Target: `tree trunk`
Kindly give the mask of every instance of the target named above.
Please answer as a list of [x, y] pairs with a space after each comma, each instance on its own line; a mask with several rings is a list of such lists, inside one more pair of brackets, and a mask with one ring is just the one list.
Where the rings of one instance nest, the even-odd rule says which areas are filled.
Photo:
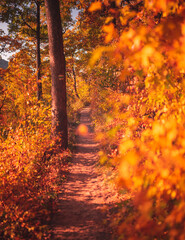
[[42, 99], [42, 90], [41, 73], [41, 64], [40, 47], [40, 2], [38, 1], [36, 2], [37, 10], [37, 23], [36, 40], [37, 44], [36, 45], [36, 62], [37, 78], [37, 97], [38, 101]]
[[60, 11], [59, 0], [45, 0], [46, 13], [47, 21], [48, 32], [49, 42], [50, 68], [51, 66], [52, 89], [51, 88], [52, 100], [52, 130], [53, 136], [60, 136], [60, 142], [62, 149], [66, 149], [68, 145], [68, 138], [67, 121], [66, 98], [66, 86], [65, 63], [65, 59], [63, 45], [62, 25], [61, 22]]
[[76, 81], [76, 76], [74, 63], [74, 59], [71, 60], [73, 60], [72, 63], [73, 64], [72, 69], [74, 80], [74, 87], [75, 93], [78, 98], [80, 98], [77, 91], [77, 87], [76, 84], [77, 86]]

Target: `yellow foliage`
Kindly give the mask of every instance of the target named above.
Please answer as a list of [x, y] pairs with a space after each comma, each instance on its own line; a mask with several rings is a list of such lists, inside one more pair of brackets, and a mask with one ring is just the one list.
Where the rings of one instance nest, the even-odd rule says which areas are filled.
[[119, 167], [119, 171], [120, 177], [126, 180], [131, 178], [130, 166], [129, 163], [125, 162], [127, 161], [122, 161]]
[[105, 51], [105, 47], [100, 47], [96, 49], [95, 49], [93, 53], [91, 58], [90, 59], [89, 64], [91, 67], [94, 66], [95, 63], [99, 60], [100, 60], [101, 57], [103, 52]]
[[106, 34], [107, 32], [107, 34], [105, 38], [105, 42], [108, 43], [113, 39], [116, 38], [117, 34], [115, 27], [114, 29], [114, 24], [112, 23], [108, 24], [110, 25], [105, 25], [103, 26], [103, 30]]
[[91, 3], [91, 5], [88, 10], [90, 11], [88, 12], [98, 11], [96, 10], [101, 10], [102, 6], [102, 3], [100, 1], [96, 1], [96, 2]]
[[124, 162], [125, 161], [131, 165], [131, 166], [135, 166], [137, 164], [138, 158], [137, 154], [133, 151], [129, 152], [128, 152], [124, 158]]
[[122, 141], [119, 145], [119, 152], [121, 155], [126, 153], [126, 152], [134, 147], [134, 142], [132, 140], [128, 140], [126, 141]]
[[[185, 213], [184, 209], [185, 189], [185, 132], [184, 128], [185, 124], [185, 79], [184, 75], [185, 69], [185, 32], [184, 19], [185, 5], [183, 1], [166, 0], [162, 1], [152, 0], [146, 0], [142, 6], [143, 1], [130, 1], [130, 5], [125, 2], [123, 7], [118, 6], [112, 15], [108, 15], [107, 21], [103, 28], [106, 48], [108, 43], [114, 47], [108, 49], [109, 54], [104, 55], [106, 50], [100, 50], [96, 53], [94, 62], [101, 58], [106, 60], [100, 62], [101, 68], [97, 69], [108, 74], [110, 69], [116, 67], [115, 76], [119, 83], [115, 88], [110, 89], [101, 85], [101, 79], [97, 82], [98, 93], [93, 103], [93, 111], [98, 138], [102, 147], [101, 156], [102, 162], [113, 167], [118, 174], [118, 188], [127, 189], [132, 196], [128, 209], [124, 206], [128, 203], [123, 202], [124, 207], [120, 207], [117, 219], [118, 230], [120, 235], [120, 239], [168, 239], [172, 240], [183, 239], [185, 235], [184, 226]], [[106, 81], [110, 80], [108, 75]], [[111, 23], [113, 17], [115, 21]]]

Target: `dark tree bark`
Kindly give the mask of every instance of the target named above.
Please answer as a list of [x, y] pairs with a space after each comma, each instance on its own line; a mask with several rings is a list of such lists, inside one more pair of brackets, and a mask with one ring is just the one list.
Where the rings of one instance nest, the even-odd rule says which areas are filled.
[[40, 46], [40, 2], [38, 1], [36, 1], [37, 11], [37, 22], [36, 39], [36, 61], [37, 77], [37, 97], [38, 101], [42, 99], [42, 90], [41, 73], [41, 63]]
[[68, 138], [67, 121], [66, 98], [66, 82], [65, 59], [63, 45], [62, 25], [61, 21], [60, 12], [59, 0], [45, 0], [46, 13], [47, 21], [48, 32], [49, 42], [50, 68], [51, 66], [52, 89], [51, 91], [52, 95], [52, 131], [54, 136], [60, 136], [61, 140], [60, 144], [63, 149], [66, 149], [68, 145]]
[[76, 84], [77, 86], [76, 80], [76, 76], [74, 63], [74, 59], [72, 59], [72, 65], [73, 63], [72, 69], [74, 81], [74, 87], [75, 93], [78, 98], [80, 98], [77, 91], [77, 87]]

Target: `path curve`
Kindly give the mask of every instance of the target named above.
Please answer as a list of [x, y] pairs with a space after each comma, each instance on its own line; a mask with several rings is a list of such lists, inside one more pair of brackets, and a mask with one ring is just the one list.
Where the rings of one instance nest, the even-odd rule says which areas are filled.
[[106, 218], [106, 206], [115, 201], [117, 197], [116, 193], [113, 193], [107, 185], [105, 185], [103, 177], [97, 170], [98, 156], [98, 143], [95, 142], [90, 119], [90, 108], [86, 107], [81, 112], [80, 124], [84, 124], [88, 127], [89, 133], [85, 136], [77, 136], [76, 151], [74, 155], [69, 175], [66, 181], [62, 186], [62, 192], [59, 196], [59, 208], [57, 213], [54, 217], [54, 239], [61, 240], [110, 240], [111, 236], [110, 229], [106, 227], [104, 223]]

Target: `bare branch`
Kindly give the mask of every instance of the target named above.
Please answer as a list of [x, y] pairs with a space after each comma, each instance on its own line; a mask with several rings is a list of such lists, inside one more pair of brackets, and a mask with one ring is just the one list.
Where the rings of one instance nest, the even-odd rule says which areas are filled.
[[5, 49], [7, 44], [5, 43], [1, 50], [0, 51], [1, 54]]

